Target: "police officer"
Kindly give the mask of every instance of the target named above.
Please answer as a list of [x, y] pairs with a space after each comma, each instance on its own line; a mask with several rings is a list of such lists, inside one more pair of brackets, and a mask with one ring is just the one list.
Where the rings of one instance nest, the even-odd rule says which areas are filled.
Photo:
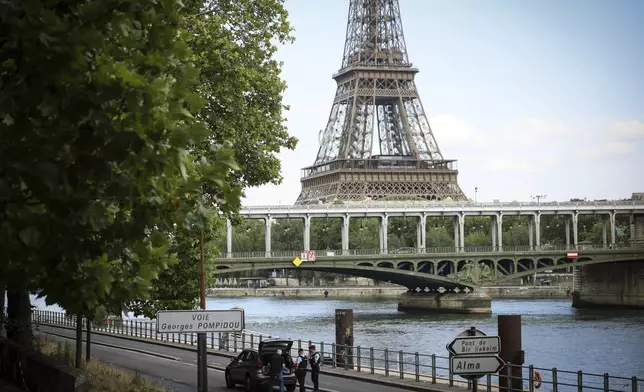
[[311, 379], [313, 383], [314, 387], [314, 392], [318, 392], [319, 388], [319, 376], [321, 360], [321, 355], [316, 349], [316, 345], [310, 345], [309, 347], [310, 353], [309, 360], [311, 367]]
[[300, 388], [300, 392], [306, 392], [305, 383], [305, 379], [307, 371], [308, 362], [308, 358], [304, 354], [304, 350], [300, 348], [298, 351], [298, 355], [295, 359], [295, 363], [296, 367], [295, 374], [299, 384]]

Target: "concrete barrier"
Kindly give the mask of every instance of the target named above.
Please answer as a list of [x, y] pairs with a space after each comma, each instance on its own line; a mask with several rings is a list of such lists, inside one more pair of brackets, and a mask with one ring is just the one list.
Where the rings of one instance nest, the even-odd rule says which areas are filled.
[[10, 340], [0, 337], [0, 378], [11, 384], [26, 387], [28, 391], [41, 392], [85, 392], [88, 385], [85, 373], [79, 370], [64, 364], [57, 360], [21, 346]]

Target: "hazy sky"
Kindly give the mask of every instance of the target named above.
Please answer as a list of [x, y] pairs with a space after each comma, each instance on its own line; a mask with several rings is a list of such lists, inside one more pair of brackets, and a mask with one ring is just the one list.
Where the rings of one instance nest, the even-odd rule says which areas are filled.
[[[571, 198], [609, 199], [630, 197], [632, 192], [644, 191], [644, 1], [554, 0], [400, 0], [404, 31], [411, 62], [420, 69], [415, 81], [438, 143], [445, 157], [458, 160], [460, 185], [468, 197], [474, 198], [474, 188], [478, 187], [477, 200], [529, 201], [531, 194], [546, 194], [548, 200], [567, 200]], [[296, 42], [279, 50], [278, 58], [285, 63], [283, 75], [289, 86], [283, 99], [291, 108], [287, 115], [289, 132], [300, 139], [296, 151], [281, 153], [283, 184], [247, 190], [245, 204], [293, 204], [300, 191], [300, 168], [313, 164], [318, 150], [318, 134], [326, 125], [336, 88], [331, 76], [341, 65], [349, 0], [286, 0], [295, 30]]]

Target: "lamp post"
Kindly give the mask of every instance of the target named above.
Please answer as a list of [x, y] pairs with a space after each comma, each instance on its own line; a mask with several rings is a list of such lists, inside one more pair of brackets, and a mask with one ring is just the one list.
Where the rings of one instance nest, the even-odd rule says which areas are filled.
[[[207, 356], [207, 340], [206, 333], [198, 333], [198, 392], [208, 392], [208, 379]], [[205, 267], [204, 246], [205, 248], [204, 231], [203, 227], [200, 231], [200, 307], [202, 311], [206, 311], [206, 290]]]
[[475, 205], [477, 202], [477, 197], [478, 187], [475, 187]]
[[530, 196], [534, 201], [536, 198], [538, 206], [540, 206], [540, 200], [543, 199], [544, 199], [548, 196], [546, 195], [541, 194], [539, 195], [530, 195]]

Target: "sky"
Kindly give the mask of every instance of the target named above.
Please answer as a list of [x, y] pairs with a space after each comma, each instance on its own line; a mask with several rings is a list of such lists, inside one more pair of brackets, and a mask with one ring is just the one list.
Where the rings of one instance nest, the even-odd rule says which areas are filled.
[[[547, 201], [564, 201], [573, 198], [585, 198], [589, 200], [630, 198], [632, 192], [644, 192], [644, 2], [637, 0], [602, 1], [594, 0], [400, 0], [403, 27], [410, 60], [420, 71], [416, 76], [416, 84], [432, 129], [445, 158], [458, 160], [459, 184], [467, 196], [478, 201], [530, 201], [534, 195], [545, 195]], [[286, 114], [289, 132], [300, 140], [295, 151], [281, 151], [283, 184], [247, 189], [243, 205], [292, 205], [300, 193], [300, 168], [313, 164], [319, 147], [318, 134], [326, 125], [337, 85], [330, 75], [338, 71], [342, 60], [349, 0], [286, 0], [286, 7], [295, 30], [295, 43], [280, 48], [276, 58], [283, 62], [283, 78], [288, 85], [283, 102], [291, 107]]]

